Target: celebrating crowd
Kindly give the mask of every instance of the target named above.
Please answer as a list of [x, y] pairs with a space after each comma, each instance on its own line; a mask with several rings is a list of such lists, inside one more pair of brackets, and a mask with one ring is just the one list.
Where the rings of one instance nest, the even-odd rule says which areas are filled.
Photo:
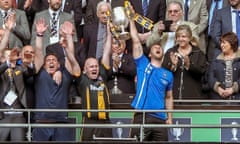
[[[80, 96], [82, 109], [91, 110], [101, 110], [96, 112], [88, 111], [82, 113], [82, 122], [86, 124], [111, 124], [109, 112], [103, 111], [110, 109], [110, 98], [117, 85], [118, 92], [126, 94], [130, 93], [135, 94], [131, 104], [132, 109], [145, 110], [172, 110], [174, 106], [174, 99], [201, 99], [240, 100], [240, 86], [240, 51], [240, 0], [128, 0], [128, 8], [131, 14], [125, 16], [128, 22], [125, 30], [130, 38], [121, 39], [116, 33], [122, 33], [123, 29], [119, 30], [113, 18], [109, 16], [117, 6], [126, 8], [126, 0], [0, 0], [0, 109], [7, 109], [0, 112], [0, 124], [7, 123], [26, 123], [27, 117], [24, 112], [13, 110], [17, 109], [68, 109], [68, 104], [72, 96]], [[31, 141], [70, 141], [70, 128], [49, 128], [35, 127], [31, 132]], [[153, 112], [144, 114], [140, 113], [134, 113], [133, 124], [172, 124], [172, 114], [168, 112]], [[57, 112], [37, 111], [32, 114], [31, 122], [40, 124], [69, 123], [68, 112]], [[0, 141], [26, 141], [26, 128], [0, 127]], [[85, 128], [81, 129], [81, 141], [93, 141], [93, 136], [100, 137], [112, 137], [112, 128]], [[144, 141], [168, 141], [167, 128], [144, 128]], [[153, 23], [151, 30], [136, 20], [140, 16], [144, 19]], [[140, 129], [134, 128], [130, 131], [129, 137], [140, 139]]]

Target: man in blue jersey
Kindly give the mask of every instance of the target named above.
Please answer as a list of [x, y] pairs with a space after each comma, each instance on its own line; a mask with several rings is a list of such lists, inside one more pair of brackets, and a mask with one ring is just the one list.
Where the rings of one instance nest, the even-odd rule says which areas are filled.
[[[172, 92], [173, 84], [173, 74], [169, 71], [161, 66], [163, 57], [163, 50], [160, 43], [161, 41], [160, 39], [148, 45], [148, 57], [144, 55], [140, 39], [137, 35], [137, 32], [134, 21], [130, 20], [130, 26], [131, 36], [133, 44], [133, 57], [134, 57], [137, 69], [137, 90], [136, 95], [133, 100], [131, 104], [132, 107], [139, 110], [169, 110], [173, 109], [173, 96]], [[135, 113], [133, 123], [138, 124], [172, 124], [172, 116], [170, 112], [153, 112], [144, 114], [142, 113]], [[144, 141], [167, 141], [168, 137], [167, 128], [160, 128], [158, 127], [154, 128], [150, 128], [146, 127], [143, 132], [144, 136], [142, 137]], [[131, 137], [135, 137], [139, 138], [140, 129], [131, 129]], [[143, 122], [143, 115], [145, 120]]]

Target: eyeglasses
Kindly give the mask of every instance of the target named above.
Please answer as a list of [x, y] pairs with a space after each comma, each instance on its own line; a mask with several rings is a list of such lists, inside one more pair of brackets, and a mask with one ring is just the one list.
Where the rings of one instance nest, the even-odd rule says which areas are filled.
[[168, 10], [168, 13], [176, 13], [180, 12], [180, 10]]

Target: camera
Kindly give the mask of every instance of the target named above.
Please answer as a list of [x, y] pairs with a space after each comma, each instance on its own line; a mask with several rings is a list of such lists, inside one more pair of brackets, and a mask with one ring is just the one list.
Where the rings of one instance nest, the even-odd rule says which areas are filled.
[[171, 32], [170, 29], [170, 27], [173, 22], [172, 20], [164, 20], [163, 23], [165, 26], [165, 30], [162, 32]]

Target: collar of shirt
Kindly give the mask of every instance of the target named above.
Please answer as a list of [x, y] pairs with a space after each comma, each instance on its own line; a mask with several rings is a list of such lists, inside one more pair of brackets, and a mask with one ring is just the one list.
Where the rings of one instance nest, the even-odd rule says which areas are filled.
[[10, 9], [6, 11], [2, 9], [0, 9], [1, 13], [7, 12], [8, 13], [12, 11], [11, 7]]
[[119, 56], [119, 58], [122, 58], [124, 53], [123, 52], [117, 56]]
[[232, 32], [237, 33], [236, 24], [236, 12], [233, 12], [237, 10], [238, 11], [240, 11], [240, 9], [235, 9], [231, 7], [231, 11], [232, 23]]
[[52, 18], [54, 12], [55, 14], [56, 12], [56, 14], [57, 19], [60, 12], [60, 10], [56, 11], [53, 11], [53, 10], [49, 8], [49, 12]]
[[[191, 0], [188, 0], [188, 4], [187, 4], [189, 8], [190, 6]], [[186, 2], [186, 0], [184, 0], [184, 5]]]
[[103, 1], [111, 3], [112, 0], [105, 0]]
[[[147, 0], [148, 5], [149, 4], [149, 0]], [[142, 4], [143, 2], [145, 0], [142, 0]]]
[[236, 13], [233, 11], [240, 11], [240, 9], [234, 9], [232, 6], [231, 8], [231, 12]]
[[63, 12], [64, 10], [66, 0], [62, 0], [62, 5], [61, 8]]

